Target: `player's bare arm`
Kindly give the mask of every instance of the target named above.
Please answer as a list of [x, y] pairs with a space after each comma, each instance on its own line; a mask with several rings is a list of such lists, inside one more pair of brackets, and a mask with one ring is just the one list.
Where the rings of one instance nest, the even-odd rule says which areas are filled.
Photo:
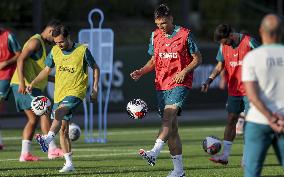
[[179, 83], [183, 83], [184, 80], [187, 74], [192, 71], [199, 66], [202, 62], [202, 57], [200, 52], [196, 52], [196, 53], [191, 54], [193, 58], [192, 62], [185, 68], [180, 72], [173, 78], [174, 82]]
[[0, 70], [4, 69], [6, 66], [16, 63], [18, 58], [21, 53], [22, 52], [19, 51], [15, 52], [15, 54], [11, 59], [0, 62]]
[[27, 86], [26, 90], [27, 92], [31, 92], [34, 85], [39, 82], [48, 77], [49, 73], [50, 74], [52, 70], [53, 69], [47, 66], [39, 73], [39, 75], [30, 83], [31, 84]]
[[29, 41], [27, 45], [22, 51], [22, 52], [18, 58], [17, 63], [18, 74], [19, 80], [19, 87], [18, 92], [24, 94], [26, 94], [26, 90], [24, 78], [24, 64], [25, 60], [31, 56], [32, 54], [40, 49], [40, 41], [36, 39], [33, 39]]
[[283, 132], [283, 126], [281, 126], [283, 119], [282, 121], [282, 116], [276, 115], [270, 111], [264, 103], [259, 96], [259, 89], [256, 81], [245, 81], [244, 84], [246, 91], [247, 96], [250, 102], [251, 103], [268, 119], [270, 127], [276, 132], [279, 133]]
[[138, 70], [133, 71], [130, 75], [132, 78], [133, 79], [136, 81], [140, 79], [140, 77], [141, 77], [146, 74], [152, 71], [152, 69], [153, 71], [155, 67], [155, 63], [154, 56], [152, 56], [150, 60], [141, 68]]
[[201, 88], [201, 92], [207, 92], [209, 88], [209, 87], [212, 82], [222, 71], [224, 67], [224, 63], [220, 61], [219, 61], [212, 72], [208, 79], [203, 83]]
[[98, 84], [100, 76], [100, 70], [98, 66], [97, 65], [96, 63], [93, 68], [93, 82], [94, 80], [93, 84], [93, 88], [91, 96], [91, 101], [93, 102], [97, 99], [98, 91]]

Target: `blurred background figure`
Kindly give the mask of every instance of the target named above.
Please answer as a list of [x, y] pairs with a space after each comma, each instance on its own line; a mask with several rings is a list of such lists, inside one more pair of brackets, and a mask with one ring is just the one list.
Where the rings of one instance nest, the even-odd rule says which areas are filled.
[[245, 134], [245, 143], [244, 147], [245, 159], [245, 164], [244, 177], [257, 177], [261, 176], [262, 167], [269, 147], [273, 146], [275, 153], [279, 162], [284, 169], [284, 102], [283, 104], [284, 96], [283, 92], [284, 88], [283, 76], [284, 74], [284, 47], [281, 43], [281, 39], [283, 35], [283, 23], [277, 15], [271, 14], [267, 14], [263, 19], [260, 26], [259, 31], [262, 41], [262, 46], [250, 52], [245, 56], [242, 73], [242, 81], [244, 82], [245, 90], [251, 106], [246, 117]]
[[[21, 51], [21, 47], [14, 34], [9, 31], [9, 30], [4, 28], [0, 28], [0, 106], [4, 100], [8, 98], [8, 95], [10, 91], [10, 82], [16, 68], [16, 63]], [[2, 139], [2, 135], [0, 131], [0, 149], [1, 151], [4, 147]], [[0, 128], [1, 130], [1, 125]]]

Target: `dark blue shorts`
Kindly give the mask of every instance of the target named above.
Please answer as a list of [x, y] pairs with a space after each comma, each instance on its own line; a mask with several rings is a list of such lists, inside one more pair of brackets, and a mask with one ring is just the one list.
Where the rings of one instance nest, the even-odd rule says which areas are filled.
[[241, 112], [245, 112], [245, 114], [246, 114], [249, 108], [249, 102], [247, 97], [245, 96], [228, 96], [227, 104], [226, 106], [226, 110], [230, 113], [240, 114]]

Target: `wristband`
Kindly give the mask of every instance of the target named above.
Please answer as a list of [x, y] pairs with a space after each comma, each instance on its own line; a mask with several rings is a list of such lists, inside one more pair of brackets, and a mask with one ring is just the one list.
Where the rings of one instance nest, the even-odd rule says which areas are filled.
[[209, 77], [205, 82], [206, 84], [210, 85], [213, 81], [213, 79]]

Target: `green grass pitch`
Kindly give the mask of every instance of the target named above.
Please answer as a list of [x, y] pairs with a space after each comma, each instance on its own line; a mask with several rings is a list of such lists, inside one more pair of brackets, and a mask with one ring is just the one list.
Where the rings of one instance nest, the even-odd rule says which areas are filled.
[[[64, 159], [51, 160], [47, 160], [47, 155], [40, 151], [39, 147], [33, 140], [33, 153], [41, 157], [44, 161], [36, 162], [28, 162], [24, 163], [18, 161], [21, 148], [21, 132], [18, 130], [2, 130], [2, 134], [4, 138], [5, 150], [0, 151], [0, 176], [34, 176], [38, 177], [45, 176], [85, 176], [108, 177], [165, 177], [172, 168], [172, 163], [166, 146], [159, 157], [155, 166], [153, 167], [147, 165], [145, 160], [143, 160], [136, 154], [141, 147], [147, 150], [152, 147], [159, 127], [134, 127], [130, 126], [123, 128], [112, 128], [108, 130], [108, 142], [105, 144], [85, 144], [82, 137], [77, 141], [72, 143], [73, 151], [73, 161], [76, 171], [68, 174], [61, 174], [57, 171], [63, 166]], [[206, 126], [196, 125], [185, 125], [180, 127], [180, 132], [183, 143], [183, 151], [184, 167], [187, 177], [239, 177], [243, 176], [243, 172], [240, 163], [242, 152], [242, 137], [237, 137], [234, 143], [231, 156], [229, 160], [229, 164], [225, 166], [213, 163], [208, 160], [209, 156], [202, 150], [202, 141], [205, 136], [211, 135], [215, 135], [222, 138], [224, 129], [223, 125]], [[277, 177], [284, 176], [284, 170], [278, 164], [273, 151], [270, 150], [266, 159], [262, 175], [266, 177]], [[57, 138], [57, 145], [59, 143]]]

